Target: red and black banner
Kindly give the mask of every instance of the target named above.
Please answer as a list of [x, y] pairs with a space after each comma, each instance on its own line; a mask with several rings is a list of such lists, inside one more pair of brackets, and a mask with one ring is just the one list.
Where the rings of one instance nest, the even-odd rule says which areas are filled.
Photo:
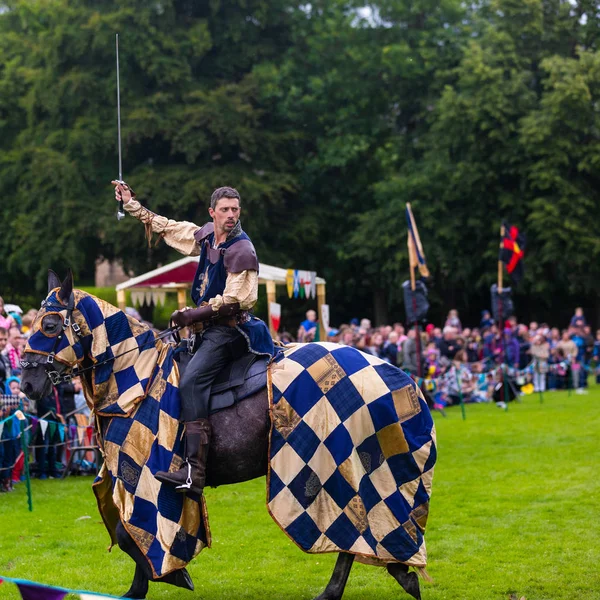
[[504, 223], [502, 230], [502, 237], [500, 247], [499, 260], [506, 264], [508, 273], [516, 285], [521, 280], [524, 274], [523, 259], [525, 247], [525, 236], [521, 233], [517, 227]]

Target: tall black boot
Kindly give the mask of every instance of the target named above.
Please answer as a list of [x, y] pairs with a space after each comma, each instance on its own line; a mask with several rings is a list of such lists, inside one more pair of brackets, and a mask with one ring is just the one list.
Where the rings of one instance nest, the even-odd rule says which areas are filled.
[[201, 495], [205, 486], [206, 472], [206, 467], [211, 435], [210, 423], [208, 419], [198, 419], [200, 420], [187, 422], [185, 432], [186, 460], [177, 472], [171, 472], [160, 471], [155, 474], [156, 479], [163, 483], [175, 486], [177, 491], [184, 493], [190, 491]]

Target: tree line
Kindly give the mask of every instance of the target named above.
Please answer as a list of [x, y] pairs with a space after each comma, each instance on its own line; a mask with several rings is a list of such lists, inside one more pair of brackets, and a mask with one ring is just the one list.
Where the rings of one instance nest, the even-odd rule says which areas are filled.
[[515, 296], [520, 316], [564, 323], [576, 302], [600, 317], [600, 234], [597, 166], [600, 162], [600, 13], [595, 2], [559, 0], [484, 0], [469, 4], [456, 0], [381, 0], [377, 1], [321, 0], [305, 4], [286, 0], [163, 0], [157, 1], [11, 0], [0, 3], [0, 270], [3, 295], [43, 292], [47, 266], [59, 271], [71, 265], [79, 282], [91, 282], [97, 258], [120, 259], [137, 274], [178, 257], [164, 243], [148, 249], [142, 227], [130, 217], [117, 223], [109, 181], [117, 176], [116, 88], [114, 34], [120, 33], [124, 176], [149, 209], [176, 219], [204, 223], [211, 190], [221, 185], [234, 185], [242, 193], [243, 223], [264, 263], [314, 270], [327, 279], [333, 322], [370, 314], [377, 323], [403, 320], [401, 284], [408, 276], [404, 204], [411, 201], [430, 267], [431, 318], [438, 320], [453, 306], [472, 322], [489, 303], [489, 285], [495, 280], [500, 223], [507, 218], [527, 233], [526, 275]]

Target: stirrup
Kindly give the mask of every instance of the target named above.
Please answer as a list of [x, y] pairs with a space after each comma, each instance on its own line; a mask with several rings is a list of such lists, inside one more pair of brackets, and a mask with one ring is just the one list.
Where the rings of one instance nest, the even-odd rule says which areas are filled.
[[191, 466], [188, 459], [186, 459], [186, 461], [188, 469], [188, 473], [187, 478], [185, 484], [182, 484], [178, 486], [176, 486], [175, 490], [186, 489], [191, 489], [192, 482], [191, 473]]

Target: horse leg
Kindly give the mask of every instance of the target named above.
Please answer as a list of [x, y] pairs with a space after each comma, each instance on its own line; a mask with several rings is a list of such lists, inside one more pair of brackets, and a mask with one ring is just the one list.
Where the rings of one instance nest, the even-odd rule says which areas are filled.
[[130, 588], [122, 597], [129, 598], [144, 599], [148, 591], [148, 583], [152, 576], [150, 568], [145, 558], [129, 534], [120, 521], [116, 528], [117, 541], [120, 548], [132, 558], [136, 564], [135, 574]]
[[333, 573], [327, 586], [323, 593], [314, 600], [341, 600], [347, 581], [355, 557], [353, 554], [345, 553], [339, 553]]
[[387, 563], [387, 569], [388, 573], [393, 576], [396, 580], [407, 593], [417, 600], [421, 600], [421, 596], [418, 578], [417, 574], [414, 572], [408, 572], [408, 566], [401, 563]]
[[117, 540], [120, 548], [130, 556], [136, 562], [136, 568], [133, 582], [130, 589], [123, 597], [126, 598], [132, 598], [143, 599], [148, 591], [148, 584], [150, 580], [162, 583], [166, 583], [192, 591], [194, 590], [194, 584], [189, 574], [185, 568], [178, 569], [158, 579], [152, 579], [152, 572], [146, 559], [120, 521], [117, 526]]
[[142, 568], [136, 564], [136, 567], [133, 581], [130, 588], [122, 597], [124, 598], [145, 599], [148, 591], [148, 579]]

